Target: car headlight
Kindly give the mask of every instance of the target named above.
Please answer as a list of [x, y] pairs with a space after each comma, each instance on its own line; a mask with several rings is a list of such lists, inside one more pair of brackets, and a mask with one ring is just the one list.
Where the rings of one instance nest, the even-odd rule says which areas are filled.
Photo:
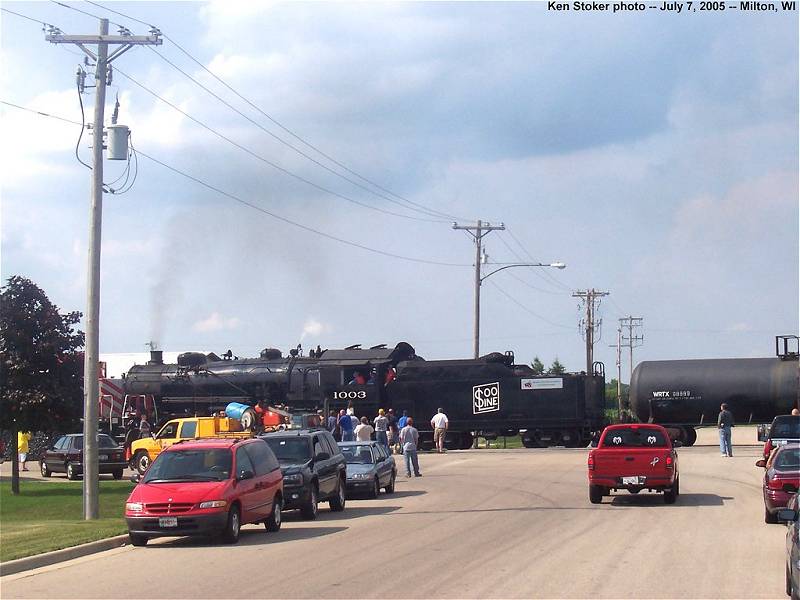
[[371, 474], [367, 473], [355, 473], [348, 477], [348, 478], [356, 480], [364, 480], [372, 478]]
[[127, 502], [125, 506], [126, 511], [133, 512], [143, 512], [144, 508], [143, 504], [139, 502]]
[[221, 508], [227, 506], [227, 501], [223, 500], [216, 500], [212, 501], [205, 501], [200, 503], [199, 506], [200, 509], [213, 508]]
[[302, 474], [296, 473], [297, 474], [284, 475], [284, 484], [302, 484], [303, 478]]

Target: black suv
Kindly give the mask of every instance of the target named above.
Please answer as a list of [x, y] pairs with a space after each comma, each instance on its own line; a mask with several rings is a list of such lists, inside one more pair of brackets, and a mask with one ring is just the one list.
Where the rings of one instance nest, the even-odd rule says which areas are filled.
[[316, 519], [319, 501], [329, 500], [331, 511], [341, 511], [345, 509], [346, 487], [346, 461], [334, 438], [327, 430], [317, 429], [303, 429], [268, 433], [261, 436], [268, 444], [278, 459], [284, 476], [284, 509], [299, 509], [304, 519]]

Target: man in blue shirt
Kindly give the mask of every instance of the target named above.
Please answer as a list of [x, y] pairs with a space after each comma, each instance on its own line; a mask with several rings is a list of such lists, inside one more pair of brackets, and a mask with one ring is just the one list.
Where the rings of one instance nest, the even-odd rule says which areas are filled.
[[349, 415], [347, 415], [345, 410], [341, 410], [339, 414], [339, 425], [341, 429], [342, 433], [342, 442], [355, 441], [353, 427], [353, 423]]

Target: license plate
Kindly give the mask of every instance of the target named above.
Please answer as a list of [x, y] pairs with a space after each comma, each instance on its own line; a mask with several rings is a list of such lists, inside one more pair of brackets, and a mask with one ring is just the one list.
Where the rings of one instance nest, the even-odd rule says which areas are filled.
[[159, 527], [177, 527], [178, 523], [177, 521], [177, 517], [159, 517]]
[[644, 483], [645, 477], [643, 476], [633, 476], [629, 477], [622, 477], [622, 485], [638, 485]]
[[99, 460], [101, 461], [108, 460], [108, 455], [99, 455]]

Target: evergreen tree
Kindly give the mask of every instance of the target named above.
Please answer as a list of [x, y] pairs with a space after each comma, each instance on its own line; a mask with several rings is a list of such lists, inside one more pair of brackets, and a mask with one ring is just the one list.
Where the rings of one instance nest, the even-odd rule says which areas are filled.
[[556, 375], [560, 375], [566, 373], [566, 368], [560, 362], [556, 356], [548, 371], [548, 374]]
[[543, 375], [545, 372], [545, 367], [537, 355], [531, 364], [532, 369], [535, 375]]

